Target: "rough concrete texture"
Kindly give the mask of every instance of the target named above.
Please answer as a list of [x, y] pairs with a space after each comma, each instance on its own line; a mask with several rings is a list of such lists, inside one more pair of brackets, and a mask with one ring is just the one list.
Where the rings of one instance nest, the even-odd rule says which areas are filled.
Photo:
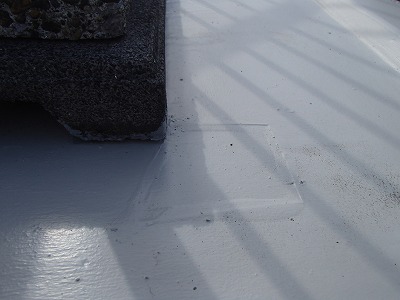
[[83, 39], [92, 39], [111, 38], [123, 35], [125, 32], [127, 14], [129, 10], [129, 0], [0, 0], [0, 36], [7, 37], [18, 37], [52, 39], [68, 39], [72, 40]]
[[127, 34], [121, 38], [108, 40], [65, 41], [55, 40], [21, 39], [0, 38], [0, 101], [26, 101], [39, 103], [62, 123], [71, 133], [84, 139], [93, 140], [119, 140], [127, 138], [160, 139], [164, 136], [163, 128], [165, 123], [166, 107], [164, 55], [165, 19], [165, 0], [136, 0], [134, 9], [130, 10]]

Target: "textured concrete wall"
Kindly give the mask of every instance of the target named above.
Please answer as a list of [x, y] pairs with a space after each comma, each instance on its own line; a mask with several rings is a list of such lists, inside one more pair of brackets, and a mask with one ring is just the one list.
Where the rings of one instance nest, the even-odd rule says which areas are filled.
[[123, 35], [125, 33], [127, 12], [128, 13], [130, 0], [0, 0], [0, 36], [7, 37], [41, 38], [44, 39], [68, 39], [72, 40], [83, 39], [92, 39], [111, 38]]

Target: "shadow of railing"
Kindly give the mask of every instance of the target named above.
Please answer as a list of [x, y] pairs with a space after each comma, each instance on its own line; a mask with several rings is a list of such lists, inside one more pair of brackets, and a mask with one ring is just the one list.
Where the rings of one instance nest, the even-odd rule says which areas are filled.
[[[142, 194], [152, 188], [163, 170], [174, 171], [174, 166], [166, 166], [166, 155], [171, 155], [178, 160], [180, 154], [185, 153], [187, 162], [192, 161], [184, 174], [169, 173], [164, 175], [163, 180], [170, 180], [171, 185], [187, 182], [186, 190], [196, 191], [192, 197], [200, 201], [206, 197], [216, 199], [226, 198], [225, 193], [210, 176], [206, 164], [204, 137], [198, 124], [192, 122], [191, 129], [201, 132], [192, 145], [182, 144], [178, 132], [173, 140], [167, 136], [167, 142], [176, 142], [165, 149], [165, 144], [133, 142], [118, 144], [81, 143], [69, 137], [53, 123], [38, 122], [32, 110], [25, 111], [26, 116], [1, 109], [3, 124], [6, 117], [8, 126], [2, 126], [0, 150], [15, 161], [2, 163], [3, 196], [0, 206], [2, 230], [13, 232], [20, 236], [31, 232], [32, 223], [46, 228], [79, 226], [91, 228], [97, 227], [105, 230], [117, 260], [115, 267], [122, 271], [125, 282], [134, 299], [178, 299], [183, 296], [187, 298], [218, 299], [218, 295], [198, 261], [185, 250], [185, 245], [176, 234], [177, 227], [209, 228], [210, 224], [193, 220], [166, 223], [152, 228], [134, 218], [139, 207], [145, 208], [153, 200]], [[353, 120], [391, 146], [399, 148], [399, 140], [360, 115], [339, 103], [333, 98], [290, 71], [285, 69], [256, 52], [249, 46], [231, 45], [230, 53], [222, 53], [216, 57], [211, 51], [208, 62], [269, 107], [288, 109], [284, 104], [225, 63], [222, 58], [235, 52], [244, 52], [260, 63], [282, 75], [322, 100], [333, 110], [344, 118]], [[312, 299], [313, 295], [282, 258], [253, 227], [250, 222], [242, 222], [240, 227], [229, 223], [224, 223], [247, 254], [284, 298]], [[368, 263], [399, 290], [399, 272], [388, 257], [362, 233], [312, 189], [303, 185], [300, 190], [306, 206], [316, 213], [324, 224], [344, 239], [357, 241], [351, 245]], [[345, 150], [338, 152], [325, 148], [339, 161], [346, 165], [364, 180], [370, 182], [383, 193], [400, 193], [397, 183], [381, 176], [356, 156]], [[184, 77], [185, 88], [197, 96], [196, 102], [222, 124], [238, 124], [224, 108], [188, 79]], [[342, 77], [340, 72], [276, 40], [275, 45], [342, 80], [349, 79], [361, 89], [377, 98], [383, 95], [350, 77]], [[248, 135], [239, 125], [235, 136], [271, 174], [275, 169], [263, 162], [274, 159], [261, 142]], [[282, 117], [317, 143], [324, 145], [332, 145], [336, 142], [296, 113]], [[174, 47], [173, 61], [166, 61], [170, 72], [167, 79], [169, 87], [179, 74], [172, 68], [185, 57], [185, 52], [179, 47]], [[30, 276], [37, 271], [30, 263], [23, 265], [25, 275], [11, 273], [7, 280], [19, 280], [20, 287], [28, 289]], [[178, 1], [173, 1], [169, 9], [178, 11], [213, 32], [219, 31], [192, 13], [184, 10]], [[246, 25], [246, 20], [237, 20], [213, 5], [202, 0], [200, 3], [235, 22], [229, 30], [233, 30]], [[257, 15], [253, 18], [264, 19], [277, 11], [257, 11], [247, 4], [234, 1]], [[279, 11], [294, 5], [289, 0], [282, 4], [276, 3]], [[388, 100], [382, 103], [398, 110], [399, 106], [396, 101]], [[292, 28], [300, 19], [294, 19], [286, 24], [288, 30], [296, 31]], [[7, 264], [6, 259], [13, 260], [11, 246], [1, 265]], [[189, 114], [184, 107], [176, 110], [183, 119]], [[207, 259], [209, 249], [199, 246], [203, 255], [202, 259]], [[304, 33], [304, 38], [318, 43], [318, 39]], [[195, 120], [200, 119], [194, 110], [190, 110], [190, 117]], [[17, 122], [18, 126], [9, 131], [11, 122]], [[202, 185], [197, 185], [197, 178], [204, 178]], [[16, 218], [19, 228], [11, 228]], [[210, 229], [209, 234], [210, 239], [217, 238]], [[179, 23], [183, 26], [181, 20], [174, 20], [175, 25]], [[287, 170], [287, 166], [281, 164], [279, 168]], [[241, 213], [232, 205], [229, 209]], [[356, 62], [368, 64], [363, 59]], [[240, 237], [246, 232], [246, 240]], [[230, 272], [229, 268], [220, 272]], [[348, 53], [353, 60], [355, 55]], [[322, 40], [320, 45], [327, 46]]]

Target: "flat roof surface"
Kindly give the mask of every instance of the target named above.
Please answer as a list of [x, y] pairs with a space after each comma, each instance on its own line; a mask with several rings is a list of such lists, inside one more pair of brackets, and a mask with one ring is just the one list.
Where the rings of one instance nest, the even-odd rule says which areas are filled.
[[220, 0], [169, 0], [167, 4], [167, 89], [169, 116], [168, 136], [163, 143], [128, 142], [124, 143], [85, 143], [72, 138], [44, 112], [33, 107], [3, 106], [0, 112], [0, 299], [399, 299], [400, 288], [400, 2], [388, 0]]

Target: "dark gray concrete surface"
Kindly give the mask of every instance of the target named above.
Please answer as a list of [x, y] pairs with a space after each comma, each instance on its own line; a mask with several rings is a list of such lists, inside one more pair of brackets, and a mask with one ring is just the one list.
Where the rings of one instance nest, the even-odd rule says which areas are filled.
[[87, 40], [73, 41], [0, 38], [0, 101], [25, 101], [39, 103], [73, 134], [87, 140], [119, 140], [127, 138], [154, 139], [162, 139], [165, 134], [164, 130], [166, 111], [164, 44], [165, 38], [165, 0], [136, 0], [134, 4], [134, 8], [130, 10], [126, 35], [120, 38], [105, 40]]
[[125, 33], [126, 21], [127, 14], [131, 0], [0, 0], [0, 36], [7, 37], [20, 37], [50, 39], [69, 39], [73, 40], [82, 39], [89, 39], [110, 38], [120, 36]]

